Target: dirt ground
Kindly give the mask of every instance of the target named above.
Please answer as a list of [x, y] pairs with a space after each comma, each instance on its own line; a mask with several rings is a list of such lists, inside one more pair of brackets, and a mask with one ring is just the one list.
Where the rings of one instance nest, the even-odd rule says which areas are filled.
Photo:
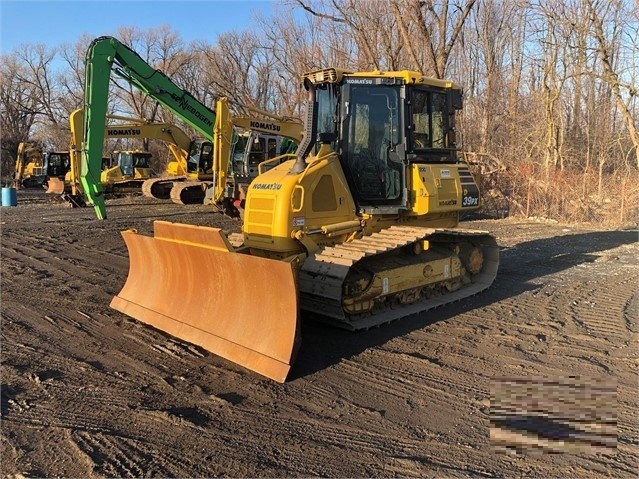
[[[71, 209], [39, 193], [18, 192], [18, 207], [1, 208], [1, 308], [2, 312], [1, 375], [1, 468], [3, 477], [260, 477], [303, 476], [344, 477], [403, 476], [407, 477], [496, 476], [529, 477], [636, 477], [639, 473], [639, 419], [638, 378], [639, 354], [639, 246], [636, 229], [602, 230], [592, 225], [563, 225], [541, 220], [503, 219], [464, 222], [464, 227], [488, 230], [497, 237], [501, 251], [501, 266], [494, 286], [480, 295], [369, 331], [349, 333], [303, 318], [303, 344], [288, 381], [280, 385], [191, 345], [173, 339], [107, 307], [123, 285], [128, 271], [127, 251], [118, 231], [132, 227], [149, 234], [154, 219], [218, 226], [239, 232], [239, 223], [202, 206], [182, 206], [139, 198], [121, 198], [107, 202], [108, 220], [97, 221], [91, 209]], [[608, 453], [578, 450], [557, 454], [533, 454], [530, 450], [498, 447], [491, 439], [491, 423], [517, 427], [517, 421], [491, 418], [491, 386], [497, 378], [547, 378], [560, 383], [566, 379], [606, 385], [608, 420], [617, 437]]]

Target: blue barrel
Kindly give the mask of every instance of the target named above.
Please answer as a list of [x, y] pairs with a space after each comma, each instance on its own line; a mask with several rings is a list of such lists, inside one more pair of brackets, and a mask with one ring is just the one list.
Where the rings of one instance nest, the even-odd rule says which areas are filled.
[[17, 193], [15, 188], [9, 187], [3, 187], [1, 194], [1, 201], [3, 207], [7, 206], [17, 206]]

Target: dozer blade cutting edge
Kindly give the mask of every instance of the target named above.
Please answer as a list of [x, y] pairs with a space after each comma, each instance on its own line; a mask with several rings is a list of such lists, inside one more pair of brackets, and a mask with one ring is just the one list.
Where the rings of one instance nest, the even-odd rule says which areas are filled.
[[134, 229], [121, 232], [128, 249], [130, 262], [128, 278], [120, 293], [110, 302], [112, 308], [180, 339], [197, 345], [211, 352], [274, 380], [284, 383], [300, 344], [297, 289], [293, 269], [290, 263], [236, 253], [220, 229], [159, 221], [154, 221], [154, 237], [139, 235]]

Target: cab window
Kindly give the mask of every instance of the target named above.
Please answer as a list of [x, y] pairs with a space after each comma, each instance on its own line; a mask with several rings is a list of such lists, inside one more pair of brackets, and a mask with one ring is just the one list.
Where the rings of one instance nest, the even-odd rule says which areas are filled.
[[421, 150], [443, 148], [447, 148], [447, 140], [446, 133], [448, 128], [447, 105], [447, 98], [444, 93], [415, 89], [413, 92], [411, 103], [412, 128], [411, 143], [412, 149], [417, 151]]
[[345, 155], [350, 176], [357, 191], [357, 200], [362, 204], [389, 204], [401, 198], [401, 165], [394, 162], [391, 157], [391, 153], [400, 142], [399, 125], [399, 90], [394, 87], [386, 87], [352, 86], [347, 107], [348, 113], [346, 147]]

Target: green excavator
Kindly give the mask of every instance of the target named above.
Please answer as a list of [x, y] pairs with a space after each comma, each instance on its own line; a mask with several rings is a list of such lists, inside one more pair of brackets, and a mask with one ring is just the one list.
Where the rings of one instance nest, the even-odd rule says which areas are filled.
[[[80, 177], [83, 189], [94, 206], [98, 218], [105, 218], [104, 189], [95, 177], [97, 165], [101, 163], [110, 79], [114, 75], [125, 80], [190, 126], [207, 141], [213, 143], [213, 148], [197, 145], [198, 150], [189, 153], [188, 174], [178, 178], [174, 175], [149, 181], [144, 187], [150, 192], [170, 189], [170, 197], [177, 203], [201, 203], [206, 199], [213, 204], [230, 203], [237, 199], [232, 196], [241, 195], [252, 178], [239, 172], [235, 174], [233, 167], [243, 168], [241, 164], [233, 161], [234, 149], [238, 141], [237, 128], [248, 130], [258, 135], [257, 142], [274, 142], [276, 154], [293, 151], [301, 139], [302, 125], [299, 121], [280, 117], [258, 109], [249, 109], [255, 113], [255, 117], [236, 117], [231, 114], [228, 99], [222, 97], [217, 100], [215, 109], [210, 108], [178, 85], [162, 71], [154, 69], [135, 52], [113, 37], [101, 37], [94, 40], [88, 48], [86, 59], [83, 145]], [[243, 152], [246, 162], [255, 151]]]

